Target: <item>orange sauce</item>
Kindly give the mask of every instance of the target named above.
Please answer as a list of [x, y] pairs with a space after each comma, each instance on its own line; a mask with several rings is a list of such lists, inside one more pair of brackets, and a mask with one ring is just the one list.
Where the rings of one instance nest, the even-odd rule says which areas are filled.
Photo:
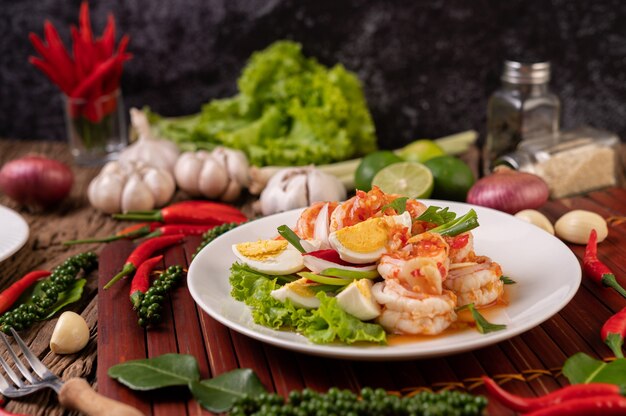
[[[391, 346], [441, 339], [451, 335], [465, 331], [476, 331], [474, 320], [469, 310], [465, 309], [457, 312], [457, 320], [450, 325], [447, 329], [436, 335], [429, 335], [391, 334], [387, 336], [387, 344]], [[507, 286], [505, 285], [503, 293], [501, 297], [493, 303], [477, 308], [485, 319], [493, 323], [498, 323], [496, 320], [501, 311], [508, 306], [508, 299]]]

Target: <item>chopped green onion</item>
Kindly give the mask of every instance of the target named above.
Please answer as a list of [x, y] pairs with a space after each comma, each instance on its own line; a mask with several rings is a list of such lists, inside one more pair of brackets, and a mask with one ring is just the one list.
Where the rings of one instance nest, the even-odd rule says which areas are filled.
[[309, 272], [301, 272], [297, 275], [308, 279], [315, 282], [327, 285], [339, 286], [343, 286], [348, 284], [352, 281], [350, 280], [340, 278], [332, 277], [321, 276], [321, 275]]
[[452, 237], [463, 233], [471, 230], [479, 226], [476, 213], [472, 208], [467, 214], [452, 221], [445, 224], [439, 226], [430, 230], [430, 232], [434, 233], [438, 233], [443, 236], [448, 236]]
[[320, 274], [325, 276], [329, 276], [353, 280], [358, 279], [372, 279], [376, 278], [380, 275], [377, 270], [365, 271], [356, 271], [337, 268], [328, 268], [321, 271]]
[[306, 250], [302, 246], [300, 242], [300, 237], [292, 230], [286, 225], [282, 225], [277, 228], [279, 234], [300, 252], [305, 254]]
[[502, 275], [501, 277], [500, 275], [500, 279], [505, 285], [516, 284], [517, 282], [510, 278], [506, 276]]
[[416, 220], [423, 221], [440, 225], [453, 221], [456, 217], [456, 213], [452, 212], [448, 212], [449, 207], [442, 208], [435, 206], [429, 206], [426, 211], [419, 216]]

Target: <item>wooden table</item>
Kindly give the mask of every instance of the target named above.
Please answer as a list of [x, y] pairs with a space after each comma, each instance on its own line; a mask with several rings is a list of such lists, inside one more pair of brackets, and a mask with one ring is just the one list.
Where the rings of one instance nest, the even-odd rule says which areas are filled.
[[[91, 248], [100, 254], [100, 270], [89, 278], [82, 300], [68, 308], [84, 315], [91, 329], [91, 341], [81, 353], [60, 357], [50, 352], [48, 343], [56, 319], [38, 324], [22, 334], [43, 362], [64, 379], [75, 376], [85, 377], [104, 394], [135, 405], [147, 414], [161, 415], [184, 414], [205, 414], [183, 389], [153, 395], [134, 393], [105, 376], [108, 366], [121, 361], [172, 352], [191, 353], [198, 359], [203, 377], [215, 376], [235, 368], [246, 367], [254, 369], [268, 389], [282, 394], [305, 387], [321, 390], [334, 386], [356, 390], [365, 385], [403, 392], [425, 388], [436, 390], [447, 388], [465, 389], [475, 393], [485, 393], [478, 379], [484, 373], [504, 382], [507, 389], [522, 395], [540, 395], [567, 384], [559, 370], [566, 358], [579, 351], [604, 359], [611, 358], [611, 351], [600, 341], [599, 328], [609, 316], [626, 305], [626, 301], [611, 290], [598, 287], [586, 279], [572, 302], [547, 322], [519, 336], [492, 346], [443, 358], [394, 362], [362, 362], [320, 358], [284, 350], [256, 341], [225, 328], [197, 308], [183, 283], [174, 293], [165, 321], [156, 329], [145, 332], [136, 325], [132, 311], [113, 302], [114, 292], [97, 295], [98, 281], [106, 281], [123, 261], [131, 246], [126, 241], [112, 245], [64, 247], [61, 242], [74, 238], [110, 234], [119, 229], [119, 224], [90, 208], [84, 196], [87, 183], [98, 170], [74, 167], [76, 182], [69, 200], [53, 212], [35, 213], [20, 211], [30, 225], [30, 236], [24, 248], [1, 264], [0, 290], [25, 273], [36, 268], [53, 268], [67, 257]], [[626, 188], [611, 188], [584, 196], [549, 202], [542, 210], [552, 221], [571, 209], [580, 208], [595, 211], [606, 217], [613, 215], [626, 216]], [[600, 258], [613, 268], [622, 284], [626, 285], [626, 224], [610, 226], [609, 237], [600, 245]], [[71, 164], [66, 145], [59, 143], [0, 141], [0, 164], [29, 152], [39, 152]], [[8, 404], [8, 410], [29, 414], [46, 415], [64, 414], [52, 392], [41, 392]], [[185, 264], [199, 239], [190, 239], [185, 246], [166, 252], [166, 262]], [[510, 414], [493, 402], [489, 408], [492, 414]], [[0, 195], [0, 203], [19, 210], [5, 195]], [[570, 246], [578, 258], [582, 256], [583, 246]], [[100, 329], [95, 328], [99, 316]], [[119, 296], [127, 296], [123, 289]]]

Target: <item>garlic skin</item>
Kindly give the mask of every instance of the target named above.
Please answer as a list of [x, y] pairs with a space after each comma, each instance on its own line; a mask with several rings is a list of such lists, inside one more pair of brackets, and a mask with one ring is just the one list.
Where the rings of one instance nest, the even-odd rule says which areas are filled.
[[179, 158], [174, 169], [174, 175], [178, 186], [192, 196], [204, 196], [211, 199], [219, 199], [226, 202], [232, 202], [238, 198], [242, 189], [249, 184], [248, 172], [249, 166], [247, 158], [243, 152], [218, 146], [211, 152], [202, 150], [194, 152], [184, 152]]
[[574, 210], [565, 214], [558, 219], [555, 224], [555, 228], [556, 236], [568, 242], [582, 245], [587, 244], [591, 230], [595, 229], [597, 233], [597, 241], [601, 242], [608, 236], [608, 229], [606, 221], [603, 217], [596, 213], [584, 210]]
[[50, 341], [50, 349], [57, 354], [73, 354], [83, 349], [88, 343], [90, 335], [88, 325], [82, 316], [70, 311], [65, 311], [59, 318], [54, 328]]
[[549, 219], [539, 211], [531, 209], [528, 209], [517, 212], [514, 216], [541, 228], [552, 235], [554, 235], [555, 231], [553, 226]]
[[158, 139], [152, 135], [147, 117], [144, 112], [133, 107], [130, 111], [132, 125], [137, 131], [139, 137], [137, 141], [122, 151], [119, 157], [119, 161], [123, 164], [127, 164], [131, 162], [143, 162], [143, 164], [166, 170], [172, 174], [180, 152], [176, 144], [168, 140]]
[[90, 182], [87, 193], [91, 205], [104, 212], [109, 214], [122, 212], [148, 210], [165, 205], [172, 197], [176, 189], [176, 185], [173, 177], [168, 171], [143, 164], [139, 162], [130, 162], [125, 165], [115, 161], [106, 164], [98, 175]]
[[271, 177], [260, 196], [259, 204], [262, 215], [268, 215], [289, 210], [308, 206], [315, 202], [344, 200], [346, 196], [346, 190], [342, 183], [335, 177], [311, 166], [302, 168], [287, 168], [280, 170]]

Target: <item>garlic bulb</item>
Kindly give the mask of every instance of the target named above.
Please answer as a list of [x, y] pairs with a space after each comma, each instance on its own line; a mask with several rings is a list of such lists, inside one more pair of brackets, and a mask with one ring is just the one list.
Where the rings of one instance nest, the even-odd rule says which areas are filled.
[[346, 191], [342, 183], [335, 176], [322, 172], [312, 166], [301, 168], [285, 168], [274, 174], [268, 182], [260, 197], [260, 209], [264, 216], [297, 208], [308, 206], [315, 202], [344, 200], [346, 196]]
[[105, 165], [99, 174], [90, 182], [87, 193], [90, 203], [96, 208], [106, 213], [113, 213], [148, 210], [165, 205], [172, 197], [176, 188], [172, 175], [166, 170], [145, 165], [140, 162], [130, 162], [125, 165], [114, 161]]
[[574, 210], [565, 214], [558, 219], [555, 224], [555, 229], [557, 237], [569, 242], [577, 244], [587, 244], [591, 230], [595, 229], [597, 233], [597, 241], [601, 242], [608, 236], [608, 229], [607, 224], [604, 218], [598, 214], [590, 211], [582, 210]]
[[50, 349], [57, 354], [72, 354], [81, 350], [87, 345], [90, 335], [89, 328], [86, 322], [82, 316], [70, 311], [65, 311], [59, 318], [54, 328], [50, 341]]
[[179, 151], [176, 145], [171, 141], [154, 138], [151, 133], [149, 123], [144, 112], [133, 107], [130, 111], [132, 125], [138, 132], [139, 137], [137, 141], [128, 147], [120, 154], [119, 161], [124, 164], [131, 162], [143, 162], [144, 164], [167, 170], [168, 172], [173, 173], [174, 167], [179, 155]]
[[194, 152], [185, 152], [179, 158], [175, 166], [174, 173], [178, 186], [192, 196], [202, 195], [212, 199], [219, 199], [229, 202], [238, 198], [243, 187], [248, 185], [248, 160], [242, 151], [218, 147], [211, 152], [202, 150]]
[[553, 235], [555, 234], [554, 228], [552, 224], [548, 218], [540, 212], [536, 210], [530, 209], [526, 209], [516, 213], [514, 216], [530, 223], [541, 228], [547, 232]]

